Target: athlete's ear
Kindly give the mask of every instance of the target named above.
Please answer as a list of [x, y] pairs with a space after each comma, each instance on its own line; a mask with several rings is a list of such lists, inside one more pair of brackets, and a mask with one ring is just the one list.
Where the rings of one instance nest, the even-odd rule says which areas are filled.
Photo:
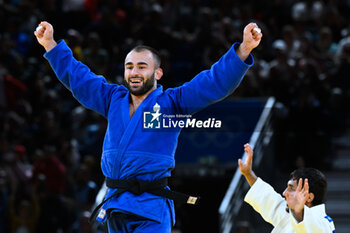
[[163, 75], [163, 71], [162, 68], [157, 68], [155, 71], [155, 78], [156, 80], [160, 80]]
[[312, 201], [313, 201], [315, 196], [314, 195], [313, 193], [309, 193], [309, 196], [306, 202], [306, 205], [309, 206], [313, 206]]

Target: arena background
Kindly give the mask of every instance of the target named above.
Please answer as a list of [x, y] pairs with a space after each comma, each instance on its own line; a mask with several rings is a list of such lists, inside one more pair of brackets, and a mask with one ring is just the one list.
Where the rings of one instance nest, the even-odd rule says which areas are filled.
[[[0, 232], [64, 232], [71, 233], [104, 232], [101, 227], [89, 225], [86, 221], [98, 191], [104, 180], [99, 163], [106, 121], [94, 112], [84, 109], [58, 81], [43, 56], [44, 50], [36, 41], [33, 32], [40, 21], [45, 20], [54, 25], [56, 40], [65, 39], [77, 59], [88, 65], [95, 73], [103, 75], [109, 82], [121, 84], [123, 77], [123, 61], [128, 51], [137, 44], [145, 44], [156, 48], [162, 53], [164, 76], [160, 82], [166, 88], [178, 86], [189, 80], [202, 70], [210, 67], [235, 42], [241, 42], [243, 27], [250, 22], [255, 22], [262, 28], [263, 38], [258, 48], [252, 52], [256, 63], [247, 73], [239, 88], [221, 104], [203, 112], [202, 117], [212, 117], [215, 112], [233, 127], [220, 131], [191, 132], [184, 131], [179, 140], [179, 147], [176, 154], [177, 168], [173, 171], [172, 189], [199, 195], [203, 198], [200, 206], [176, 206], [177, 220], [173, 232], [220, 232], [218, 209], [236, 168], [236, 160], [242, 155], [244, 142], [248, 141], [267, 98], [273, 96], [276, 101], [274, 112], [274, 136], [273, 153], [267, 162], [274, 165], [267, 178], [279, 191], [283, 190], [288, 173], [296, 167], [311, 166], [324, 170], [331, 181], [330, 187], [337, 190], [335, 194], [330, 190], [329, 199], [334, 198], [333, 208], [339, 208], [349, 204], [350, 190], [339, 189], [349, 187], [350, 129], [349, 125], [350, 69], [350, 1], [326, 0], [322, 1], [310, 0], [299, 1], [285, 0], [215, 0], [53, 0], [0, 0], [0, 225]], [[335, 217], [335, 223], [347, 230], [346, 220], [350, 217], [350, 212], [343, 208], [343, 212], [335, 211], [328, 214]], [[264, 232], [246, 218], [247, 224], [242, 224], [236, 232]], [[25, 228], [20, 226], [23, 219], [27, 223]]]

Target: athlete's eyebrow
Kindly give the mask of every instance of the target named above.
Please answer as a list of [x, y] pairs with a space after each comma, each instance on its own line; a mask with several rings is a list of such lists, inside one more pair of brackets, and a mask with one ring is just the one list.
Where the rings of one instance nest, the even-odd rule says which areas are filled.
[[[137, 65], [148, 65], [148, 63], [144, 62], [138, 62]], [[129, 65], [133, 65], [133, 63], [132, 62], [128, 62], [124, 65], [126, 66]]]

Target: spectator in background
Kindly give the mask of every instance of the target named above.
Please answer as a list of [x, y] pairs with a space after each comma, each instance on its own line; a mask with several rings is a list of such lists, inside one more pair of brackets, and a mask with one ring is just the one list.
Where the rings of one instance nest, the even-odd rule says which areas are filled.
[[17, 188], [20, 192], [28, 194], [30, 189], [29, 184], [32, 174], [32, 167], [29, 163], [26, 153], [26, 149], [25, 147], [21, 145], [17, 145], [14, 149], [14, 153], [12, 157], [10, 167], [11, 165], [12, 174], [14, 175], [17, 182]]
[[18, 111], [19, 109], [19, 102], [25, 95], [26, 90], [27, 92], [27, 88], [25, 84], [11, 75], [4, 73], [6, 74], [0, 74], [0, 83], [1, 81], [0, 87], [1, 93], [2, 93], [0, 97], [1, 98], [0, 103], [2, 103], [0, 107], [6, 108], [6, 109], [14, 111]]
[[74, 180], [70, 187], [67, 190], [67, 197], [63, 200], [65, 205], [70, 208], [70, 209], [74, 214], [74, 218], [75, 220], [72, 227], [72, 231], [78, 231], [80, 223], [83, 217], [83, 213], [90, 210], [93, 206], [98, 190], [96, 183], [90, 179], [91, 177], [90, 171], [87, 166], [81, 164], [76, 170], [74, 176]]
[[108, 54], [106, 50], [102, 48], [100, 38], [98, 34], [94, 32], [93, 32], [88, 35], [87, 44], [88, 42], [88, 47], [84, 49], [83, 50], [83, 60], [86, 65], [90, 67], [92, 71], [96, 73], [101, 75], [106, 74], [106, 73], [108, 66]]
[[66, 170], [64, 166], [58, 159], [55, 154], [55, 149], [51, 146], [44, 146], [42, 153], [38, 153], [36, 160], [33, 167], [33, 178], [36, 179], [40, 175], [44, 175], [45, 177], [47, 192], [58, 195], [63, 194], [65, 186], [66, 178], [65, 176]]
[[82, 43], [82, 37], [78, 30], [73, 29], [69, 29], [67, 32], [67, 43], [72, 49], [72, 51], [75, 57], [77, 57], [78, 60], [83, 60], [83, 50], [81, 45]]
[[11, 229], [11, 233], [36, 233], [36, 227], [37, 227], [40, 210], [39, 203], [37, 197], [35, 193], [30, 193], [30, 200], [22, 199], [16, 201], [15, 196], [11, 196], [10, 201], [10, 205], [9, 209], [10, 213]]
[[9, 212], [9, 203], [11, 190], [10, 183], [11, 178], [8, 173], [6, 169], [2, 166], [0, 166], [0, 231], [3, 232], [10, 232], [10, 223], [8, 214]]

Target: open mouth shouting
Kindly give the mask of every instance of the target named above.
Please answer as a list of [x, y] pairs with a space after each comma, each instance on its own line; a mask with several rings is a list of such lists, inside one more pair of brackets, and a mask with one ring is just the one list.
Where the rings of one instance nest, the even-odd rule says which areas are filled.
[[155, 83], [154, 74], [148, 78], [141, 75], [130, 76], [126, 79], [124, 79], [125, 86], [126, 86], [132, 95], [138, 96], [143, 95], [152, 89], [155, 85]]
[[133, 78], [129, 78], [129, 83], [130, 87], [135, 88], [141, 87], [143, 82], [143, 78], [137, 77], [131, 77]]

